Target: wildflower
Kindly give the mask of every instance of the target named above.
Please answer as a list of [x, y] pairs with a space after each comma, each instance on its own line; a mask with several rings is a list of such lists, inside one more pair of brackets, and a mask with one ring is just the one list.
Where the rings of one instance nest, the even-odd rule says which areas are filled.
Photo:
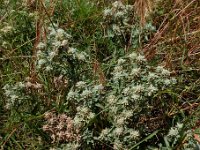
[[46, 63], [46, 60], [44, 59], [40, 59], [38, 62], [38, 66], [40, 66], [40, 67]]
[[145, 62], [146, 60], [146, 58], [142, 55], [140, 55], [135, 59], [139, 62]]
[[117, 100], [115, 96], [113, 95], [109, 95], [107, 99], [108, 103], [110, 104], [114, 104]]
[[49, 72], [50, 71], [54, 69], [52, 67], [48, 65], [48, 66], [45, 67], [45, 71]]
[[93, 89], [95, 91], [100, 91], [104, 89], [104, 87], [101, 83], [100, 85], [95, 85]]
[[122, 118], [118, 118], [116, 121], [117, 126], [123, 126], [125, 122], [125, 118], [121, 117]]
[[112, 27], [113, 31], [120, 33], [121, 31], [119, 26], [115, 24], [113, 24]]
[[127, 56], [132, 60], [136, 60], [137, 56], [138, 57], [136, 53], [134, 52], [133, 52]]
[[126, 60], [121, 58], [119, 59], [118, 60], [118, 65], [123, 65], [121, 64], [125, 63]]
[[131, 88], [128, 87], [124, 88], [122, 93], [126, 95], [128, 95], [130, 91], [130, 89]]
[[114, 130], [114, 134], [118, 136], [122, 134], [124, 130], [123, 127], [118, 127]]
[[87, 90], [85, 90], [81, 93], [81, 97], [85, 98], [90, 96], [92, 93], [91, 91], [86, 89]]
[[70, 54], [75, 54], [77, 50], [75, 48], [71, 47], [69, 47], [68, 52]]
[[135, 139], [139, 137], [140, 136], [139, 131], [134, 130], [130, 130], [130, 134], [131, 138]]
[[122, 115], [125, 116], [123, 117], [127, 119], [128, 118], [132, 117], [133, 113], [133, 111], [131, 110], [126, 110], [122, 112]]
[[162, 69], [162, 73], [161, 71], [162, 75], [167, 76], [171, 75], [170, 74], [170, 71], [166, 70], [167, 69]]
[[109, 130], [110, 129], [106, 128], [102, 130], [100, 136], [99, 135], [100, 138], [104, 137], [109, 134]]
[[112, 14], [112, 10], [110, 9], [105, 9], [104, 11], [104, 15], [105, 17], [111, 15]]
[[133, 68], [130, 75], [137, 76], [140, 74], [141, 70], [140, 68]]
[[36, 48], [40, 50], [46, 49], [45, 48], [46, 46], [47, 45], [42, 42], [40, 42], [37, 46]]
[[144, 89], [145, 88], [141, 85], [135, 85], [137, 86], [133, 86], [132, 89], [134, 93], [139, 93], [143, 91]]
[[75, 98], [76, 94], [76, 92], [70, 91], [69, 92], [67, 98], [70, 99], [71, 98]]
[[63, 40], [61, 44], [61, 46], [65, 46], [68, 45], [68, 40]]
[[56, 34], [56, 38], [59, 40], [62, 40], [64, 38], [65, 32], [63, 29], [58, 29]]
[[76, 56], [78, 60], [83, 61], [86, 59], [84, 54], [82, 53], [78, 53]]
[[158, 89], [151, 84], [148, 88], [147, 92], [148, 90], [148, 96], [150, 96], [158, 90]]
[[79, 88], [84, 88], [86, 86], [86, 82], [82, 81], [80, 81], [76, 83], [76, 87]]
[[171, 128], [168, 134], [168, 136], [177, 136], [179, 132], [178, 133], [178, 129], [173, 127], [174, 128]]

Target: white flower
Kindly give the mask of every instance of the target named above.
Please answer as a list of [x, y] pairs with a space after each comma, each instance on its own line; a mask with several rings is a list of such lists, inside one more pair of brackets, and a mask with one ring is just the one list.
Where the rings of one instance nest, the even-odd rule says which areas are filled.
[[7, 33], [12, 31], [13, 27], [8, 25], [1, 29], [2, 32]]
[[129, 57], [129, 58], [133, 60], [134, 60], [138, 57], [137, 53], [133, 52], [127, 56]]
[[148, 96], [150, 96], [158, 90], [157, 88], [152, 85], [151, 84], [148, 88], [147, 93], [148, 91]]
[[127, 111], [123, 111], [123, 113], [122, 113], [125, 118], [129, 118], [132, 117], [133, 113], [133, 111], [131, 110], [125, 110]]
[[110, 9], [105, 9], [104, 11], [104, 15], [105, 17], [111, 15], [112, 15], [112, 10]]
[[63, 39], [65, 35], [65, 31], [62, 29], [58, 29], [56, 34], [56, 38], [60, 40], [62, 40]]
[[140, 74], [141, 70], [140, 68], [133, 68], [130, 75], [136, 76]]
[[75, 48], [71, 47], [69, 47], [68, 52], [70, 54], [75, 54], [77, 50]]
[[156, 72], [161, 73], [163, 71], [164, 67], [162, 66], [157, 66], [156, 68]]
[[50, 71], [54, 69], [52, 67], [48, 65], [47, 67], [46, 65], [45, 71], [49, 72]]
[[169, 71], [165, 69], [163, 69], [161, 73], [163, 74], [161, 75], [169, 76], [170, 75], [170, 71]]
[[78, 60], [83, 61], [86, 59], [84, 53], [78, 53], [76, 56]]
[[114, 66], [114, 71], [112, 71], [118, 73], [123, 71], [123, 67], [121, 66], [116, 66], [115, 68]]
[[119, 59], [118, 60], [118, 65], [122, 65], [126, 60], [121, 58]]
[[40, 59], [38, 62], [38, 66], [41, 66], [45, 64], [46, 62], [46, 60], [44, 59]]
[[143, 55], [140, 55], [135, 59], [139, 62], [143, 62], [147, 60], [146, 59]]
[[90, 112], [88, 116], [88, 119], [93, 119], [95, 117], [95, 113]]
[[122, 134], [124, 130], [123, 127], [118, 127], [114, 130], [114, 134], [116, 134], [118, 136]]
[[46, 49], [45, 48], [46, 46], [47, 45], [41, 42], [37, 45], [37, 47], [36, 48], [40, 50]]
[[81, 97], [85, 98], [89, 97], [92, 93], [91, 91], [86, 89], [87, 90], [85, 90], [81, 93]]
[[168, 79], [165, 79], [164, 82], [165, 85], [170, 85], [171, 83], [172, 82]]
[[149, 73], [149, 74], [147, 78], [148, 78], [148, 80], [154, 79], [159, 77], [154, 73], [150, 72]]
[[115, 96], [113, 95], [109, 95], [107, 99], [108, 103], [110, 104], [114, 104], [117, 100]]
[[116, 2], [112, 3], [112, 6], [115, 8], [119, 8], [124, 9], [125, 7], [121, 1], [114, 1]]
[[51, 44], [56, 47], [60, 47], [61, 46], [61, 42], [60, 41], [56, 41]]
[[66, 46], [68, 44], [68, 40], [63, 40], [61, 44], [61, 46]]
[[125, 118], [121, 117], [122, 118], [118, 118], [116, 121], [117, 126], [123, 126], [125, 122]]
[[55, 51], [51, 51], [49, 54], [49, 59], [51, 60], [57, 55]]
[[171, 128], [168, 134], [168, 136], [177, 136], [179, 134], [178, 129], [173, 127], [174, 128]]
[[183, 123], [177, 123], [176, 127], [179, 129], [183, 128]]
[[134, 100], [138, 100], [140, 97], [140, 95], [133, 93], [131, 96], [132, 99]]
[[120, 33], [121, 31], [119, 26], [115, 24], [113, 24], [112, 27], [113, 31]]
[[131, 138], [134, 138], [135, 139], [139, 137], [140, 136], [139, 131], [134, 130], [130, 130], [130, 134]]
[[128, 95], [130, 90], [130, 89], [131, 88], [128, 87], [124, 88], [122, 93], [126, 95]]
[[76, 96], [76, 92], [70, 91], [69, 92], [67, 98], [70, 99], [70, 98], [74, 98]]
[[102, 130], [100, 135], [100, 139], [102, 137], [104, 137], [109, 134], [109, 130], [110, 129], [106, 128]]
[[86, 82], [82, 81], [80, 81], [76, 83], [76, 87], [79, 88], [84, 88], [86, 86]]
[[95, 85], [93, 89], [95, 91], [100, 91], [104, 89], [103, 85], [101, 84], [99, 85]]
[[134, 93], [139, 93], [143, 91], [144, 89], [145, 88], [141, 85], [135, 85], [137, 86], [133, 86], [132, 89]]

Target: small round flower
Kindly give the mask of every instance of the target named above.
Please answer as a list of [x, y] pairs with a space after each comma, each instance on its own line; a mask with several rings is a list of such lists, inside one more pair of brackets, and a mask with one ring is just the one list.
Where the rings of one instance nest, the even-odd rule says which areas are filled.
[[141, 69], [139, 68], [134, 68], [131, 70], [131, 74], [129, 75], [137, 76], [141, 73]]
[[69, 91], [69, 92], [67, 96], [68, 99], [75, 98], [76, 94], [77, 93], [73, 91]]
[[102, 130], [100, 136], [100, 138], [107, 136], [109, 134], [109, 130], [110, 129], [106, 128]]
[[137, 56], [138, 57], [137, 53], [133, 52], [127, 56], [132, 60], [136, 60]]
[[132, 87], [132, 91], [135, 93], [139, 93], [143, 91], [144, 89], [145, 88], [141, 85], [137, 85]]
[[113, 104], [117, 102], [117, 98], [113, 95], [109, 95], [107, 99], [107, 100], [109, 104]]
[[130, 134], [131, 138], [135, 139], [139, 137], [140, 136], [139, 131], [134, 130], [130, 130]]
[[118, 60], [118, 65], [121, 65], [126, 62], [126, 60], [121, 58], [119, 59]]
[[114, 130], [114, 134], [118, 136], [123, 134], [123, 130], [124, 131], [123, 127], [118, 127]]
[[63, 40], [61, 44], [61, 46], [65, 46], [68, 45], [69, 41], [68, 43], [68, 40]]
[[104, 15], [104, 17], [112, 15], [112, 10], [110, 9], [105, 9], [103, 13]]
[[95, 91], [100, 91], [104, 89], [104, 87], [101, 83], [100, 85], [95, 85], [93, 89]]
[[146, 60], [146, 58], [142, 55], [140, 55], [135, 59], [139, 62], [145, 62]]
[[81, 97], [85, 98], [89, 97], [92, 93], [91, 91], [86, 89], [87, 90], [85, 90], [81, 93]]
[[122, 118], [118, 118], [116, 121], [117, 126], [123, 126], [125, 123], [125, 118], [121, 117]]
[[36, 48], [40, 50], [46, 49], [45, 48], [46, 46], [47, 45], [41, 42], [37, 45], [37, 47]]
[[69, 47], [68, 52], [70, 54], [75, 54], [77, 50], [75, 48], [71, 47]]
[[178, 129], [173, 127], [174, 128], [171, 128], [168, 134], [168, 136], [177, 136], [179, 134]]
[[45, 64], [46, 62], [46, 60], [44, 59], [40, 59], [38, 62], [38, 66], [41, 66]]
[[169, 76], [170, 75], [170, 71], [169, 71], [165, 69], [163, 69], [161, 73], [161, 74], [165, 76]]
[[80, 81], [76, 83], [76, 87], [79, 88], [84, 88], [86, 86], [86, 82], [82, 81]]
[[76, 54], [77, 59], [81, 61], [85, 61], [86, 59], [85, 55], [83, 53], [80, 53]]
[[127, 110], [122, 113], [123, 115], [126, 119], [132, 117], [133, 115], [133, 111], [131, 110]]
[[131, 88], [127, 87], [123, 89], [122, 93], [126, 95], [128, 95], [130, 91], [130, 89]]

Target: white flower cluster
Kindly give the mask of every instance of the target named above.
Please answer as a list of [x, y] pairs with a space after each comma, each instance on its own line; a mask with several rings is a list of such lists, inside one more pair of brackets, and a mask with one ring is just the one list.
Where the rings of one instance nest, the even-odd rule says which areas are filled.
[[129, 30], [130, 31], [132, 27], [130, 23], [130, 21], [134, 18], [133, 15], [133, 6], [131, 5], [124, 5], [121, 1], [117, 1], [113, 3], [111, 8], [108, 8], [104, 10], [103, 14], [105, 22], [107, 22], [109, 25], [111, 22], [112, 26], [111, 24], [112, 31], [114, 31], [114, 33], [118, 35], [122, 35], [123, 33], [128, 32], [125, 30]]
[[22, 82], [17, 82], [17, 83], [13, 85], [7, 84], [3, 87], [3, 90], [6, 92], [4, 93], [6, 97], [6, 103], [5, 107], [8, 109], [20, 107], [18, 106], [26, 102], [27, 99], [29, 99], [29, 95], [27, 94], [26, 93], [26, 89], [27, 91], [31, 89], [34, 90], [38, 90], [42, 89], [43, 85], [39, 83], [33, 83], [27, 80], [28, 81]]
[[[131, 141], [135, 141], [139, 136], [139, 131], [133, 129], [128, 126], [132, 117], [139, 112], [144, 108], [149, 106], [148, 101], [153, 98], [153, 97], [157, 92], [165, 89], [171, 85], [175, 84], [176, 80], [170, 76], [170, 71], [163, 68], [165, 67], [160, 66], [153, 68], [147, 64], [146, 58], [142, 55], [135, 52], [134, 52], [118, 60], [112, 72], [113, 76], [111, 79], [112, 87], [110, 92], [108, 92], [106, 99], [106, 108], [110, 108], [107, 110], [109, 118], [110, 122], [113, 124], [112, 128], [106, 128], [107, 133], [103, 130], [99, 137], [102, 140], [108, 140], [113, 142], [120, 141], [120, 144], [124, 147], [117, 147], [120, 149], [124, 149], [130, 147], [124, 143], [128, 140]], [[115, 137], [114, 140], [110, 137]], [[114, 144], [116, 147], [118, 146]]]
[[[87, 56], [85, 52], [79, 52], [76, 48], [68, 46], [70, 45], [69, 40], [71, 39], [71, 35], [67, 34], [64, 30], [59, 28], [57, 29], [52, 28], [54, 27], [49, 27], [49, 30], [50, 32], [47, 38], [47, 43], [40, 42], [37, 46], [38, 51], [37, 54], [37, 61], [36, 66], [38, 69], [42, 69], [48, 72], [54, 70], [54, 69], [65, 68], [63, 71], [66, 70], [66, 64], [68, 56], [71, 59], [81, 61], [86, 61], [86, 58]], [[58, 27], [55, 25], [56, 28]]]
[[24, 97], [23, 96], [21, 92], [21, 89], [22, 91], [25, 87], [25, 84], [21, 82], [20, 82], [16, 83], [16, 84], [12, 86], [13, 85], [6, 84], [3, 88], [5, 92], [5, 96], [7, 97], [6, 100], [6, 106], [5, 104], [6, 109], [10, 109], [21, 103]]

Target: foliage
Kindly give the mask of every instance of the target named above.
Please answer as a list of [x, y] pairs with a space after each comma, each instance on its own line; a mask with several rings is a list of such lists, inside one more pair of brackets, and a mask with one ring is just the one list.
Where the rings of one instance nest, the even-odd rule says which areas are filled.
[[0, 0], [0, 53], [0, 141], [1, 149], [92, 149], [114, 149], [118, 150], [147, 149], [158, 149], [162, 150], [175, 149], [199, 149], [199, 97], [199, 50], [199, 32], [198, 25], [200, 5], [195, 1], [177, 1], [173, 4], [171, 0], [163, 1], [156, 1], [154, 5], [151, 1], [146, 2], [142, 0], [128, 1], [71, 0], [55, 1], [29, 0]]

